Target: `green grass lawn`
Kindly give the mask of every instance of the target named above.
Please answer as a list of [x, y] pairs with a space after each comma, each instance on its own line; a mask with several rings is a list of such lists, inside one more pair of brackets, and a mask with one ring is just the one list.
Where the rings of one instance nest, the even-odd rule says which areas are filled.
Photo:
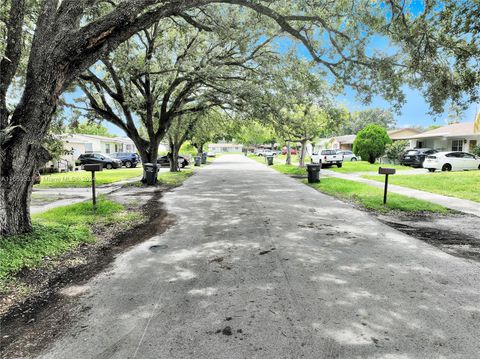
[[[163, 167], [160, 171], [157, 178], [158, 179], [158, 183], [163, 185], [170, 186], [178, 186], [182, 184], [187, 178], [194, 174], [194, 170], [189, 168], [183, 169], [178, 172], [170, 172], [168, 168]], [[125, 185], [126, 186], [130, 186], [141, 187], [146, 186], [140, 181], [135, 181], [137, 182], [132, 182]]]
[[299, 167], [295, 165], [277, 164], [273, 164], [275, 165], [271, 166], [272, 168], [282, 173], [290, 175], [301, 176], [306, 176], [307, 174], [306, 168], [299, 168]]
[[[394, 175], [389, 177], [389, 183], [410, 188], [416, 189], [439, 194], [454, 197], [480, 202], [480, 171], [451, 172], [444, 172], [428, 173], [420, 175]], [[383, 182], [384, 180], [383, 176], [378, 176], [366, 175], [362, 177]]]
[[372, 164], [366, 161], [345, 161], [340, 169], [335, 166], [326, 169], [341, 173], [369, 172], [378, 172], [378, 167], [383, 167], [394, 168], [398, 170], [411, 170], [412, 168], [410, 167], [399, 165], [382, 164], [378, 163]]
[[158, 176], [158, 182], [165, 185], [170, 186], [177, 186], [182, 184], [186, 179], [192, 175], [193, 175], [194, 171], [191, 169], [184, 169], [179, 172], [162, 172], [161, 170]]
[[[42, 175], [40, 184], [35, 186], [37, 188], [70, 188], [91, 187], [91, 173], [86, 171], [78, 171], [76, 172], [56, 173], [54, 174]], [[126, 169], [128, 168], [105, 170], [96, 173], [96, 185], [104, 185], [136, 177], [141, 176], [143, 171], [142, 167]]]
[[383, 189], [352, 181], [336, 178], [322, 178], [320, 183], [310, 185], [314, 188], [324, 193], [343, 199], [353, 200], [368, 209], [380, 212], [387, 212], [393, 210], [408, 212], [424, 212], [447, 213], [449, 212], [448, 208], [425, 201], [393, 193], [389, 193], [386, 206], [383, 205]]
[[11, 236], [4, 236], [0, 241], [0, 290], [4, 289], [4, 285], [11, 275], [24, 268], [33, 268], [43, 265], [46, 257], [52, 259], [69, 251], [84, 243], [95, 243], [95, 238], [92, 232], [93, 227], [117, 224], [128, 226], [139, 222], [144, 218], [139, 212], [127, 212], [123, 205], [108, 200], [103, 197], [99, 197], [96, 213], [93, 211], [91, 201], [84, 202], [52, 209], [40, 214], [36, 214], [32, 216], [34, 230], [30, 234]]

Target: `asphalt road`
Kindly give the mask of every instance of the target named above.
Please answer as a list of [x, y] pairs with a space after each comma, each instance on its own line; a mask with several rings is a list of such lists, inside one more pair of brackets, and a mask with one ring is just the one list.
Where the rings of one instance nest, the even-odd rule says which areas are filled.
[[433, 247], [387, 227], [363, 212], [320, 193], [297, 181], [241, 156], [222, 156], [163, 198], [170, 213], [176, 216], [176, 224], [162, 235], [157, 236], [119, 256], [108, 271], [97, 276], [83, 287], [71, 289], [70, 294], [79, 294], [77, 303], [87, 308], [76, 322], [39, 357], [45, 358], [385, 358], [479, 358], [480, 349], [480, 267], [477, 263], [451, 256]]

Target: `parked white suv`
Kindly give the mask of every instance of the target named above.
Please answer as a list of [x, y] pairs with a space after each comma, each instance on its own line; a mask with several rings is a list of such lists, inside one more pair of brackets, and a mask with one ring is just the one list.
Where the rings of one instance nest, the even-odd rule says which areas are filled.
[[321, 163], [323, 168], [324, 167], [329, 167], [335, 164], [338, 168], [342, 167], [343, 161], [343, 154], [339, 154], [338, 155], [337, 150], [321, 150], [320, 153], [313, 153], [311, 156], [311, 162], [314, 163]]
[[472, 154], [464, 152], [440, 152], [433, 154], [426, 157], [423, 163], [423, 168], [427, 169], [431, 172], [435, 172], [437, 170], [445, 171], [460, 170], [471, 170], [480, 169], [480, 158]]
[[337, 154], [343, 155], [343, 160], [344, 162], [349, 161], [357, 161], [358, 159], [358, 158], [352, 151], [344, 150], [337, 150]]

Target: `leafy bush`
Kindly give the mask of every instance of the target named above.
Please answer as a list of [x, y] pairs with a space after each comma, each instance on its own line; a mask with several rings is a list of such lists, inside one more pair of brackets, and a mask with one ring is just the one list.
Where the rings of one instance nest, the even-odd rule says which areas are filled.
[[401, 141], [396, 141], [386, 145], [385, 154], [389, 160], [395, 161], [399, 161], [402, 155], [405, 151], [408, 145], [408, 141], [404, 140], [399, 140]]
[[361, 156], [362, 159], [367, 159], [369, 163], [375, 163], [376, 159], [382, 156], [385, 152], [386, 145], [392, 143], [392, 141], [388, 135], [387, 131], [382, 127], [378, 125], [374, 124], [368, 125], [358, 133], [353, 144], [353, 151], [356, 155]]
[[480, 145], [478, 145], [474, 147], [472, 153], [477, 156], [480, 156]]

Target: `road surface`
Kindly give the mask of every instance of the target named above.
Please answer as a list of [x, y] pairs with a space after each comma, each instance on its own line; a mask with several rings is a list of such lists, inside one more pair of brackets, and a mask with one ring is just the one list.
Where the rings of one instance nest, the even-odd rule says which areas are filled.
[[65, 294], [78, 295], [77, 304], [87, 308], [68, 330], [41, 354], [39, 358], [263, 358], [479, 358], [480, 347], [480, 267], [477, 263], [451, 256], [427, 244], [396, 231], [346, 204], [317, 192], [308, 186], [239, 155], [221, 157], [186, 181], [184, 185], [165, 195], [163, 199], [169, 212], [176, 217], [176, 224], [163, 234], [154, 237], [119, 256], [109, 270], [99, 275], [81, 287], [67, 288]]

